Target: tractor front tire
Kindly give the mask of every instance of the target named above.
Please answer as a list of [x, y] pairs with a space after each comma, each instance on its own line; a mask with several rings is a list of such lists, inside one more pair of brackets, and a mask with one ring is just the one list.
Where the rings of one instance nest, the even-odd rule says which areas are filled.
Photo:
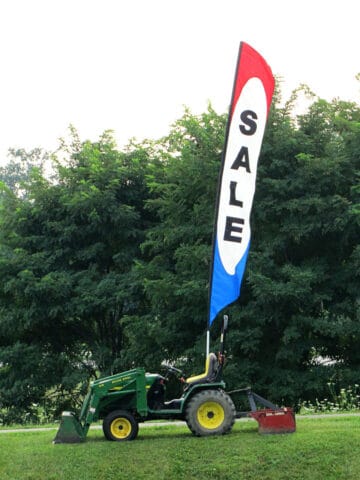
[[231, 429], [235, 421], [235, 407], [232, 400], [226, 393], [221, 390], [203, 390], [193, 396], [190, 400], [186, 410], [186, 421], [189, 428], [194, 435], [198, 436], [221, 435], [228, 433]]
[[104, 418], [103, 423], [103, 431], [106, 438], [111, 441], [127, 441], [134, 440], [138, 433], [138, 423], [131, 413], [124, 411], [120, 410], [116, 410], [111, 412]]

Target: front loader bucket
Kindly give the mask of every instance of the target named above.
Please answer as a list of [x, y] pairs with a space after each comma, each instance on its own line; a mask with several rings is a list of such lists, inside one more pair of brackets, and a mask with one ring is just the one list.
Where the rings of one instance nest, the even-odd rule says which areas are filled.
[[53, 441], [54, 444], [63, 443], [79, 443], [84, 441], [86, 436], [87, 430], [80, 423], [73, 412], [63, 412], [59, 429]]
[[293, 410], [290, 408], [283, 408], [279, 409], [266, 409], [253, 411], [248, 414], [257, 421], [259, 425], [259, 433], [264, 434], [268, 434], [291, 433], [295, 432], [296, 428], [295, 417]]

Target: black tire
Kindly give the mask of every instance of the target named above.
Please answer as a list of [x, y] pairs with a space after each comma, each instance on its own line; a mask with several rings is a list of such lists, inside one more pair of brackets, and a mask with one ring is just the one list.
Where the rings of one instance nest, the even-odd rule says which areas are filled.
[[127, 441], [134, 440], [138, 433], [138, 423], [134, 417], [129, 412], [120, 410], [115, 411], [111, 412], [104, 418], [103, 423], [103, 431], [106, 438], [111, 441]]
[[226, 393], [221, 390], [203, 390], [193, 396], [190, 400], [186, 409], [186, 421], [189, 428], [193, 434], [197, 436], [220, 435], [228, 433], [231, 429], [235, 421], [235, 407], [232, 400]]

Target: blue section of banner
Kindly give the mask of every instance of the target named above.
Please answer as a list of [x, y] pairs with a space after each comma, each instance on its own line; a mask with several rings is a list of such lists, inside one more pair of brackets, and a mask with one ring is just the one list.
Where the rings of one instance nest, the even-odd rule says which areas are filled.
[[243, 256], [240, 260], [236, 267], [234, 275], [231, 275], [226, 272], [221, 261], [217, 240], [216, 242], [214, 255], [213, 272], [210, 305], [209, 328], [210, 328], [215, 318], [220, 311], [228, 305], [235, 301], [239, 297], [242, 280], [244, 273], [248, 254], [250, 246], [250, 240]]

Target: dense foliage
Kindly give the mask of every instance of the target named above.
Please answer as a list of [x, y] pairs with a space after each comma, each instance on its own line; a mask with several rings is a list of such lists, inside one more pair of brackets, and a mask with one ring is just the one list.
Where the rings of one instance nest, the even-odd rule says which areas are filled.
[[[162, 359], [177, 361], [189, 373], [200, 370], [203, 363], [214, 207], [226, 118], [210, 108], [198, 117], [187, 111], [173, 126], [168, 136], [157, 141], [131, 144], [120, 152], [108, 131], [96, 142], [81, 142], [72, 128], [72, 141], [52, 158], [51, 176], [39, 151], [29, 155], [15, 151], [9, 166], [1, 168], [0, 257], [0, 408], [4, 421], [19, 417], [39, 404], [54, 414], [80, 397], [90, 378], [139, 365], [158, 371]], [[296, 94], [283, 106], [276, 95], [266, 131], [259, 166], [252, 221], [253, 238], [241, 297], [228, 311], [230, 318], [226, 380], [230, 387], [253, 385], [254, 389], [276, 401], [295, 404], [301, 399], [311, 400], [325, 393], [328, 381], [339, 388], [359, 381], [360, 353], [359, 283], [360, 267], [360, 195], [359, 176], [360, 154], [360, 107], [354, 103], [313, 99], [307, 113], [295, 115]], [[218, 340], [219, 318], [212, 327], [213, 343]]]

